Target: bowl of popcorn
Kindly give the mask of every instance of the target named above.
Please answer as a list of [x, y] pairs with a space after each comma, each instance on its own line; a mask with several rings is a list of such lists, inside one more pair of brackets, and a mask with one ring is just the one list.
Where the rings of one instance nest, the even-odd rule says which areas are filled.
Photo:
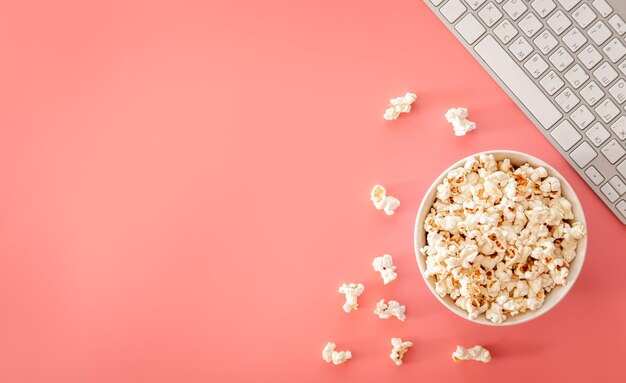
[[430, 290], [448, 309], [465, 318], [481, 324], [502, 326], [522, 323], [536, 318], [550, 310], [568, 293], [581, 271], [586, 251], [586, 224], [582, 207], [572, 187], [555, 169], [543, 161], [525, 153], [501, 150], [479, 153], [458, 161], [441, 174], [425, 194], [417, 215], [414, 243], [419, 269]]

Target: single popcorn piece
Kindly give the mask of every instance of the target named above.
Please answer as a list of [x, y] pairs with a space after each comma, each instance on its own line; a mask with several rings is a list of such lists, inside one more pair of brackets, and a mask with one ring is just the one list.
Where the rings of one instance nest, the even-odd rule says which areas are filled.
[[357, 310], [358, 308], [357, 297], [363, 293], [364, 289], [364, 285], [360, 284], [351, 283], [349, 284], [344, 284], [339, 288], [338, 292], [345, 295], [346, 302], [343, 306], [343, 310], [348, 313], [353, 310]]
[[398, 301], [391, 300], [386, 304], [384, 299], [381, 299], [377, 304], [374, 313], [378, 315], [382, 319], [388, 319], [393, 316], [397, 317], [400, 321], [404, 321], [406, 318], [405, 312], [406, 308], [404, 305], [400, 305]]
[[349, 350], [339, 352], [335, 351], [336, 346], [335, 343], [329, 342], [324, 348], [322, 352], [322, 359], [328, 363], [332, 362], [334, 365], [338, 365], [342, 364], [346, 362], [353, 357]]
[[492, 303], [490, 308], [486, 311], [486, 318], [496, 324], [500, 324], [504, 322], [506, 319], [506, 315], [503, 314], [502, 307], [498, 304], [494, 302], [495, 303]]
[[586, 232], [585, 228], [581, 223], [577, 222], [576, 222], [572, 224], [570, 229], [570, 233], [574, 239], [579, 239], [583, 238], [586, 234]]
[[436, 198], [424, 222], [426, 245], [419, 250], [425, 258], [425, 276], [434, 279], [435, 292], [443, 298], [449, 296], [457, 306], [466, 311], [469, 319], [474, 320], [482, 316], [493, 323], [500, 324], [517, 315], [540, 309], [544, 305], [546, 294], [556, 287], [566, 285], [571, 265], [577, 255], [578, 241], [587, 235], [583, 224], [575, 221], [571, 202], [561, 195], [561, 182], [541, 167], [534, 168], [528, 164], [513, 166], [509, 160], [496, 161], [492, 155], [482, 154], [467, 160], [464, 166], [451, 170], [437, 187]]
[[385, 285], [391, 282], [397, 278], [397, 274], [395, 271], [397, 267], [393, 265], [393, 261], [391, 255], [385, 254], [380, 257], [376, 257], [373, 262], [373, 267], [375, 271], [379, 272], [383, 280]]
[[392, 338], [391, 343], [393, 347], [389, 357], [394, 361], [396, 365], [402, 365], [403, 361], [404, 354], [409, 350], [409, 348], [413, 346], [413, 343], [408, 341], [404, 341], [400, 338]]
[[468, 116], [468, 110], [465, 108], [450, 108], [445, 115], [448, 122], [452, 124], [454, 132], [456, 136], [463, 136], [470, 131], [474, 130], [476, 128], [476, 124], [466, 119]]
[[383, 186], [379, 185], [375, 185], [371, 192], [371, 199], [373, 203], [377, 210], [382, 210], [388, 215], [393, 215], [396, 209], [400, 206], [400, 202], [397, 198], [390, 196], [386, 196], [386, 190]]
[[416, 99], [416, 95], [412, 93], [408, 92], [403, 96], [395, 98], [390, 100], [390, 106], [385, 110], [384, 117], [385, 120], [394, 120], [398, 118], [401, 113], [407, 113], [411, 111], [411, 106]]
[[487, 363], [491, 361], [491, 356], [489, 351], [480, 345], [477, 345], [471, 348], [466, 349], [461, 346], [457, 346], [456, 351], [452, 355], [453, 360], [456, 362], [467, 360], [481, 361], [479, 362]]

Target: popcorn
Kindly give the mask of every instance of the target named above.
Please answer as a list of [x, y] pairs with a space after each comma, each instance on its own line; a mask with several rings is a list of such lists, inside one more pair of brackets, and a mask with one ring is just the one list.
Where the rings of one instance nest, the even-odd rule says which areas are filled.
[[393, 347], [389, 357], [394, 361], [396, 365], [402, 365], [403, 361], [403, 356], [413, 344], [412, 342], [406, 341], [403, 342], [401, 338], [392, 338], [391, 343]]
[[452, 353], [452, 357], [455, 362], [458, 362], [466, 360], [473, 360], [482, 362], [487, 363], [491, 361], [491, 356], [489, 351], [480, 345], [477, 345], [471, 348], [466, 349], [461, 346], [457, 346], [456, 351]]
[[386, 304], [383, 298], [377, 304], [374, 313], [378, 315], [382, 319], [388, 319], [393, 316], [397, 317], [400, 321], [404, 321], [406, 319], [405, 312], [406, 308], [404, 305], [400, 305], [397, 301], [391, 300]]
[[455, 304], [463, 309], [468, 312], [468, 318], [473, 320], [477, 318], [484, 310], [477, 298], [465, 296], [462, 291], [461, 293], [462, 296], [458, 298], [455, 302]]
[[451, 170], [437, 188], [437, 196], [424, 222], [427, 244], [420, 251], [425, 257], [425, 276], [435, 278], [435, 292], [442, 297], [450, 296], [456, 305], [468, 313], [468, 318], [473, 320], [484, 314], [487, 319], [497, 324], [503, 323], [506, 319], [527, 311], [538, 310], [543, 304], [546, 296], [554, 287], [567, 284], [570, 264], [576, 256], [578, 241], [586, 235], [584, 225], [574, 220], [571, 202], [561, 195], [561, 185], [557, 178], [549, 176], [545, 168], [534, 168], [527, 164], [517, 167], [512, 166], [509, 160], [496, 161], [492, 155], [482, 154], [466, 161], [464, 166]]
[[[479, 155], [479, 159], [478, 161], [482, 168], [483, 168], [490, 172], [494, 172], [498, 170], [498, 166], [496, 161], [492, 155], [484, 154], [484, 153]], [[479, 170], [480, 172], [480, 167]]]
[[562, 256], [565, 262], [571, 262], [576, 255], [577, 241], [585, 236], [585, 228], [578, 222], [574, 222], [571, 227], [567, 225], [563, 225], [562, 230], [562, 237], [563, 239], [561, 243], [562, 250], [561, 251]]
[[335, 343], [329, 342], [324, 348], [322, 352], [322, 356], [323, 360], [330, 364], [331, 360], [333, 364], [336, 365], [342, 364], [352, 358], [351, 352], [347, 350], [339, 352], [335, 351], [335, 347], [336, 347]]
[[373, 266], [374, 270], [380, 273], [382, 278], [383, 278], [384, 284], [388, 284], [397, 278], [397, 273], [395, 272], [396, 268], [393, 264], [392, 258], [390, 254], [385, 254], [380, 257], [376, 257], [373, 262]]
[[476, 128], [476, 124], [466, 119], [468, 115], [468, 110], [465, 108], [453, 108], [448, 110], [445, 116], [448, 122], [452, 124], [454, 130], [455, 136], [463, 136], [470, 131], [474, 130]]
[[360, 284], [351, 283], [349, 284], [344, 284], [339, 288], [338, 292], [345, 295], [346, 302], [343, 306], [343, 310], [348, 313], [352, 310], [357, 310], [358, 308], [357, 297], [363, 293], [364, 289], [364, 285]]
[[574, 222], [571, 227], [568, 234], [572, 236], [572, 238], [576, 239], [580, 239], [583, 238], [586, 234], [585, 228], [581, 223], [577, 222]]
[[390, 196], [386, 196], [386, 190], [383, 186], [379, 185], [375, 185], [371, 192], [371, 199], [373, 203], [377, 210], [384, 210], [385, 214], [389, 215], [393, 215], [395, 211], [400, 204], [400, 202], [397, 198]]
[[385, 120], [394, 120], [398, 118], [401, 113], [407, 113], [411, 111], [411, 107], [412, 103], [416, 100], [416, 95], [412, 93], [408, 92], [404, 96], [396, 98], [390, 100], [390, 107], [385, 110], [384, 117]]
[[504, 322], [506, 319], [506, 315], [503, 314], [502, 308], [500, 305], [494, 302], [493, 304], [492, 302], [490, 307], [486, 312], [486, 318], [492, 322], [496, 324], [500, 324]]
[[540, 188], [540, 189], [544, 194], [545, 195], [556, 195], [560, 194], [561, 189], [560, 185], [560, 181], [557, 178], [553, 177], [548, 177], [541, 183]]

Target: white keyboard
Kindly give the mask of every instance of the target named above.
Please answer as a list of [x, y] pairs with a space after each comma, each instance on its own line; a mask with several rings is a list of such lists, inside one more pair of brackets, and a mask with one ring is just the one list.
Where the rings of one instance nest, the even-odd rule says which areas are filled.
[[626, 0], [424, 0], [437, 15], [504, 89], [621, 221], [626, 225]]

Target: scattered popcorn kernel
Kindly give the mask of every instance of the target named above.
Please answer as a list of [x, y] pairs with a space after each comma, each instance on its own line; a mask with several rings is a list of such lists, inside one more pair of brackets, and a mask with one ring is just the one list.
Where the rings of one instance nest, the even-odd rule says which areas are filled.
[[339, 352], [335, 351], [336, 344], [329, 342], [324, 348], [322, 352], [322, 359], [328, 363], [332, 362], [335, 365], [343, 364], [347, 361], [352, 358], [351, 352], [347, 350]]
[[457, 346], [456, 352], [452, 353], [452, 357], [455, 362], [458, 362], [466, 360], [473, 360], [482, 362], [487, 363], [491, 361], [491, 357], [490, 352], [486, 349], [479, 345], [477, 345], [471, 348], [466, 349], [461, 346]]
[[396, 365], [402, 365], [403, 361], [403, 357], [405, 353], [409, 350], [409, 348], [413, 346], [413, 342], [405, 341], [403, 342], [401, 338], [392, 338], [391, 343], [393, 347], [389, 357], [394, 361]]
[[400, 202], [397, 198], [390, 196], [389, 195], [386, 199], [383, 209], [386, 215], [392, 215], [396, 212], [395, 211], [400, 204]]
[[412, 93], [407, 92], [404, 96], [396, 98], [390, 100], [390, 106], [385, 110], [384, 117], [385, 120], [394, 120], [398, 118], [401, 113], [407, 113], [411, 111], [411, 106], [416, 99], [416, 95]]
[[353, 310], [357, 310], [358, 308], [357, 297], [361, 295], [364, 290], [364, 286], [361, 284], [349, 283], [351, 284], [344, 284], [339, 288], [338, 292], [345, 295], [346, 302], [343, 306], [343, 310], [348, 313]]
[[576, 256], [578, 240], [585, 236], [585, 227], [580, 223], [575, 221], [571, 203], [561, 195], [561, 186], [558, 179], [549, 175], [544, 167], [534, 168], [528, 164], [516, 167], [508, 160], [496, 161], [492, 155], [482, 154], [476, 158], [469, 158], [463, 167], [451, 170], [437, 188], [437, 196], [424, 223], [427, 244], [419, 251], [424, 255], [426, 265], [425, 276], [434, 278], [436, 293], [442, 297], [450, 296], [458, 307], [467, 312], [468, 318], [473, 320], [484, 314], [487, 320], [499, 324], [516, 315], [541, 308], [547, 294], [557, 286], [566, 285], [569, 274], [569, 265]]
[[468, 115], [468, 110], [465, 108], [450, 108], [445, 115], [448, 122], [452, 124], [454, 132], [456, 136], [463, 136], [470, 131], [474, 130], [476, 128], [476, 124], [466, 119]]
[[382, 278], [383, 278], [384, 284], [388, 284], [397, 278], [397, 273], [395, 272], [396, 268], [393, 264], [392, 258], [390, 254], [386, 254], [380, 257], [376, 257], [373, 262], [373, 266], [374, 270], [380, 273]]
[[405, 312], [406, 308], [404, 305], [400, 305], [398, 301], [391, 300], [386, 304], [383, 298], [377, 304], [374, 313], [378, 315], [382, 319], [388, 319], [393, 316], [397, 317], [400, 321], [404, 321], [406, 319]]
[[386, 195], [386, 190], [383, 186], [379, 185], [375, 185], [371, 192], [371, 199], [373, 203], [377, 210], [382, 210], [388, 215], [393, 215], [395, 211], [400, 204], [400, 201], [394, 197]]

